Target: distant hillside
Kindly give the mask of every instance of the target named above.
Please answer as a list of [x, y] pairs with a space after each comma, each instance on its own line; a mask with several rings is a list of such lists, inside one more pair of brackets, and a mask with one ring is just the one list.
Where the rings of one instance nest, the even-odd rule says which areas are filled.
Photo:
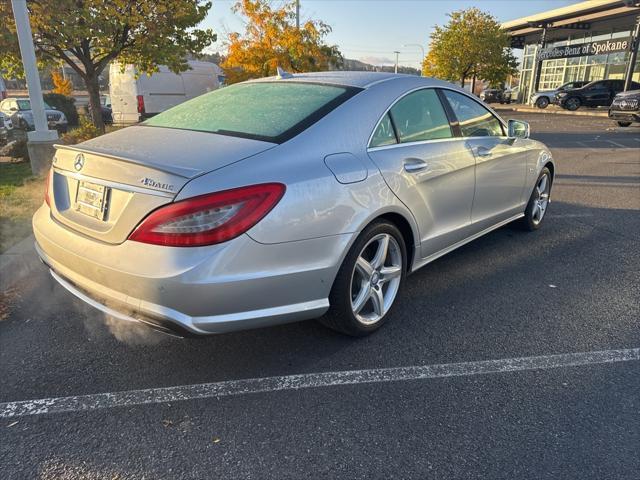
[[[356, 71], [370, 71], [391, 72], [395, 71], [393, 66], [377, 66], [365, 63], [358, 60], [345, 58], [341, 70]], [[398, 73], [411, 74], [416, 75], [420, 75], [420, 71], [417, 69], [409, 67], [399, 66]]]

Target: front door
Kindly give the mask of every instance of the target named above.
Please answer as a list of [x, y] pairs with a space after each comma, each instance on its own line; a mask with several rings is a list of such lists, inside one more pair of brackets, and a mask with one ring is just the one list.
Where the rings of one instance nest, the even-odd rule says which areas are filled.
[[476, 165], [475, 172], [475, 194], [472, 211], [472, 221], [477, 232], [509, 218], [523, 211], [527, 196], [524, 191], [529, 153], [523, 141], [507, 137], [503, 124], [494, 114], [477, 101], [467, 95], [451, 90], [443, 90], [444, 95], [449, 102], [458, 122], [462, 137], [475, 156]]

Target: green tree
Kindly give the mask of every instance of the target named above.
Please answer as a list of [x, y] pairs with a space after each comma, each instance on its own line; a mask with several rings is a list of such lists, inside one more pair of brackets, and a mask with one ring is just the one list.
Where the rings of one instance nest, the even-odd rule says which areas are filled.
[[504, 83], [508, 75], [517, 73], [517, 61], [510, 48], [510, 37], [500, 27], [500, 23], [492, 16], [474, 7], [449, 14], [449, 22], [443, 26], [436, 26], [431, 34], [429, 51], [423, 62], [423, 74], [452, 81], [459, 81], [462, 87], [468, 78], [479, 78], [494, 84]]
[[233, 83], [251, 78], [257, 78], [275, 74], [277, 65], [290, 72], [318, 71], [341, 65], [342, 57], [337, 47], [326, 45], [323, 38], [331, 31], [330, 26], [318, 20], [308, 20], [297, 29], [295, 25], [295, 2], [286, 3], [279, 8], [273, 8], [268, 0], [242, 0], [235, 3], [234, 10], [242, 14], [247, 20], [245, 34], [231, 33], [228, 40], [228, 55], [222, 64], [229, 83]]
[[[211, 8], [211, 1], [193, 0], [31, 0], [27, 2], [36, 53], [40, 61], [59, 65], [61, 61], [65, 62], [78, 73], [85, 83], [90, 102], [93, 123], [100, 131], [104, 131], [101, 113], [98, 78], [110, 61], [117, 61], [123, 64], [134, 64], [140, 72], [153, 73], [161, 65], [167, 65], [174, 73], [188, 69], [186, 54], [198, 53], [216, 39], [216, 35], [209, 29], [195, 29]], [[0, 32], [0, 68], [6, 69], [10, 75], [22, 76], [22, 68], [13, 15], [9, 1], [3, 0], [0, 4], [0, 22], [3, 26]]]

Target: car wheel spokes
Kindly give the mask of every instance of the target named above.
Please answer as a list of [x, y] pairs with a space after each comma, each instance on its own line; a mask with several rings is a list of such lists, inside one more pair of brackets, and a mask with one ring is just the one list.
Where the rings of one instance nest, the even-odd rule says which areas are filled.
[[550, 197], [550, 180], [547, 174], [544, 174], [538, 181], [535, 190], [536, 196], [534, 200], [532, 214], [532, 219], [535, 224], [539, 224], [542, 220], [547, 209]]
[[387, 233], [378, 235], [371, 239], [363, 249], [357, 259], [352, 276], [351, 287], [351, 307], [356, 318], [364, 324], [372, 324], [378, 322], [387, 312], [395, 299], [400, 283], [403, 268], [401, 251], [398, 243], [394, 237]]

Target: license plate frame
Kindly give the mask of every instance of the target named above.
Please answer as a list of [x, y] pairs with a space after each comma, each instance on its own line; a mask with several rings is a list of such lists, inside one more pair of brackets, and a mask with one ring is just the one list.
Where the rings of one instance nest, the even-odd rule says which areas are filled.
[[85, 215], [104, 221], [107, 209], [108, 197], [110, 189], [106, 186], [82, 180], [79, 180], [74, 205], [75, 210]]

